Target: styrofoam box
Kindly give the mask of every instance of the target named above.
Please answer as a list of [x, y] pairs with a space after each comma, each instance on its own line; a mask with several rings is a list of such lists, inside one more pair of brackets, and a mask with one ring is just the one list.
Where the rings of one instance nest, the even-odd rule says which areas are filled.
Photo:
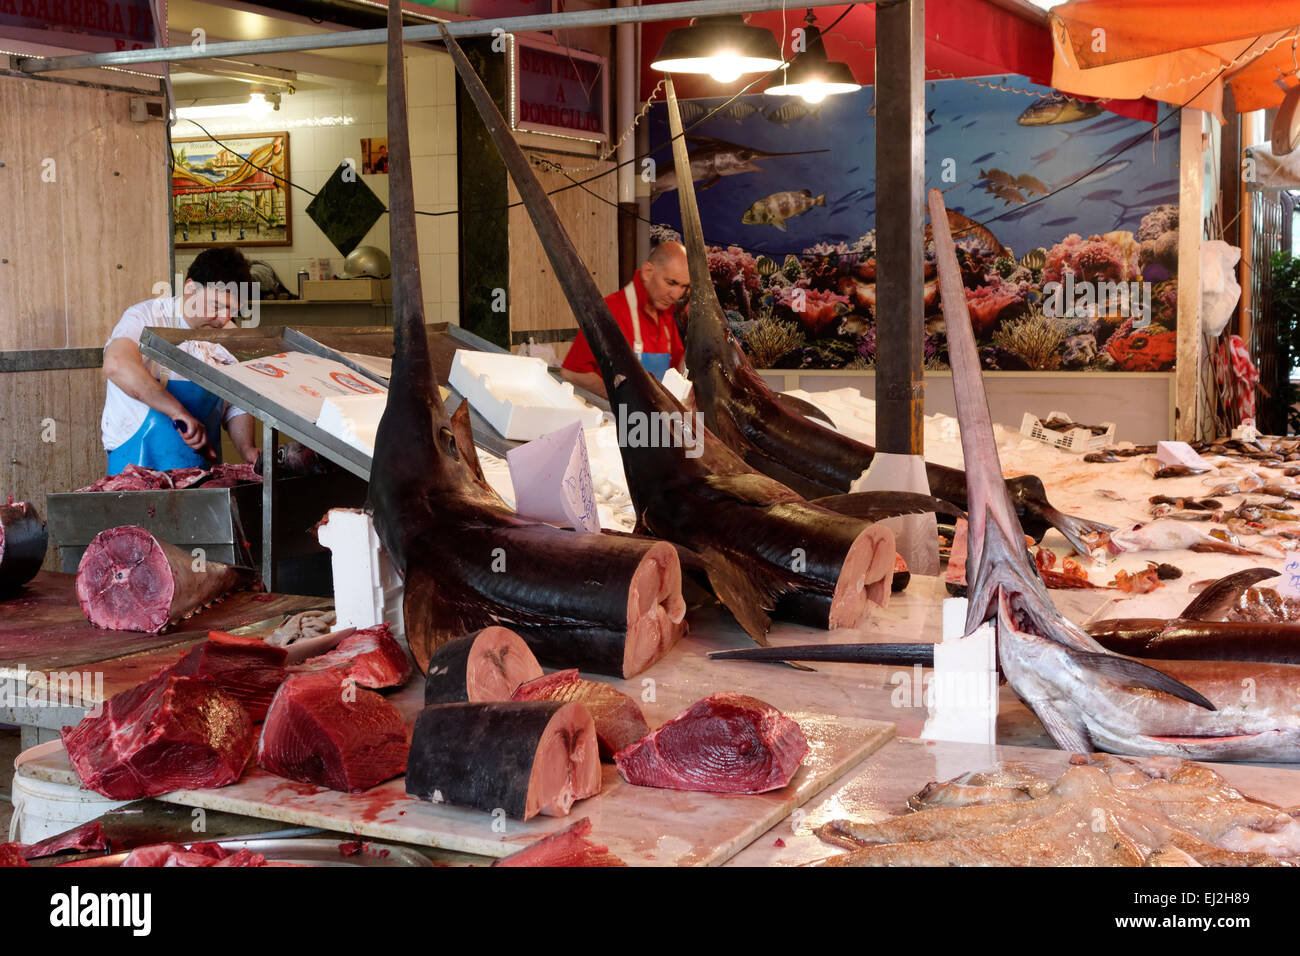
[[378, 424], [384, 412], [387, 398], [386, 394], [342, 396], [329, 397], [324, 400], [321, 411], [316, 423], [318, 427], [367, 454], [373, 455]]
[[601, 410], [587, 404], [574, 394], [573, 385], [552, 379], [542, 358], [464, 350], [457, 350], [454, 356], [448, 383], [465, 398], [478, 413], [504, 437], [511, 440], [530, 441], [578, 420], [585, 429], [597, 427], [604, 416]]

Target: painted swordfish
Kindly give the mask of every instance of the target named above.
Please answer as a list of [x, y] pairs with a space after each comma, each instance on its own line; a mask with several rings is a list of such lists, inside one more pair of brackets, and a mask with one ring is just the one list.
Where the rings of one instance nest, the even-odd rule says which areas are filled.
[[1001, 472], [970, 321], [941, 192], [929, 191], [929, 207], [935, 233], [941, 295], [948, 320], [949, 345], [969, 493], [969, 598], [967, 634], [989, 619], [995, 619], [999, 665], [1015, 692], [1036, 714], [1056, 744], [1066, 751], [1100, 750], [1142, 756], [1167, 755], [1200, 760], [1259, 760], [1300, 762], [1300, 665], [1231, 661], [1162, 661], [1160, 671], [1127, 657], [1111, 654], [1058, 611], [1027, 558], [1023, 535]]
[[[894, 538], [890, 529], [812, 505], [786, 486], [753, 470], [703, 427], [696, 427], [682, 405], [642, 366], [610, 314], [601, 295], [495, 103], [454, 39], [443, 29], [444, 40], [462, 80], [495, 143], [529, 213], [568, 302], [597, 359], [613, 412], [626, 427], [620, 449], [640, 528], [695, 552], [703, 559], [713, 591], [753, 639], [765, 644], [773, 609], [823, 627], [858, 627], [876, 606], [887, 603], [895, 561]], [[657, 439], [636, 440], [637, 432]]]
[[[705, 416], [705, 425], [749, 465], [823, 506], [862, 517], [871, 498], [840, 498], [870, 465], [876, 449], [817, 423], [802, 404], [775, 394], [754, 369], [731, 334], [710, 277], [701, 220], [694, 189], [683, 172], [689, 163], [672, 79], [667, 80], [668, 114], [679, 181], [686, 184], [677, 190], [691, 275], [689, 317], [686, 333], [686, 362], [694, 388], [696, 405]], [[1028, 474], [1007, 482], [1015, 507], [1036, 539], [1050, 526], [1055, 526], [1081, 554], [1091, 550], [1080, 536], [1113, 528], [1062, 513], [1049, 504], [1041, 480]], [[963, 508], [967, 506], [966, 477], [961, 470], [926, 462], [927, 475], [933, 496]]]
[[417, 245], [399, 12], [389, 22], [388, 73], [388, 121], [390, 156], [390, 228], [393, 259], [394, 354], [386, 407], [378, 427], [369, 494], [378, 536], [404, 577], [404, 617], [409, 646], [422, 672], [436, 647], [489, 625], [506, 625], [526, 639], [540, 661], [627, 677], [654, 663], [685, 631], [680, 559], [672, 544], [641, 537], [575, 533], [526, 519], [510, 510], [481, 478], [464, 403], [449, 420], [433, 373], [425, 327]]

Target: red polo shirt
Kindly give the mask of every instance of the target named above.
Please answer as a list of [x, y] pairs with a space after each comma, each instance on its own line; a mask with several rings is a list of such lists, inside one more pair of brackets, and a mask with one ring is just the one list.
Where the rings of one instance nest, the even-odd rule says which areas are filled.
[[[653, 319], [647, 315], [648, 296], [638, 270], [634, 275], [633, 282], [640, 313], [640, 329], [644, 353], [669, 353], [671, 367], [680, 367], [684, 359], [684, 347], [677, 330], [672, 308], [664, 310]], [[580, 331], [561, 366], [577, 373], [600, 372], [593, 353], [584, 335]], [[605, 298], [605, 302], [628, 342], [634, 343], [631, 315], [624, 292], [622, 288]]]

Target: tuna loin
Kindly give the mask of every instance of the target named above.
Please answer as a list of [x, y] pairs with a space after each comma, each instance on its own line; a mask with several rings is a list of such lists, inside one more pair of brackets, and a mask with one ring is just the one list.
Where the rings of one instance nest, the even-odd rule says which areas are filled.
[[587, 838], [593, 828], [590, 819], [584, 818], [526, 848], [493, 863], [493, 867], [613, 867], [628, 866], [625, 862], [610, 852], [607, 847], [594, 844]]
[[213, 561], [204, 561], [158, 538], [139, 526], [124, 526], [103, 531], [94, 538], [81, 558], [75, 584], [78, 600], [87, 619], [99, 628], [157, 633], [250, 580], [252, 572]]
[[809, 747], [798, 724], [765, 702], [738, 693], [720, 692], [702, 700], [636, 744], [616, 754], [615, 763], [623, 778], [634, 785], [669, 789], [757, 794], [784, 787], [791, 781]]
[[254, 723], [262, 721], [273, 698], [286, 675], [285, 665], [286, 650], [266, 643], [259, 639], [233, 635], [212, 630], [207, 641], [193, 648], [168, 670], [179, 676], [208, 676], [221, 688], [241, 703]]
[[99, 716], [87, 716], [75, 727], [63, 727], [61, 735], [71, 761], [84, 787], [115, 800], [133, 800], [178, 790], [220, 787], [238, 780], [254, 748], [255, 727], [241, 704], [206, 676], [178, 676], [169, 667], [143, 683], [109, 698]]
[[638, 703], [608, 684], [582, 679], [579, 672], [573, 669], [556, 672], [521, 685], [513, 694], [513, 700], [547, 700], [582, 703], [592, 715], [602, 760], [612, 760], [615, 753], [637, 742], [651, 732]]
[[387, 402], [377, 432], [369, 497], [378, 536], [404, 579], [404, 619], [408, 641], [418, 668], [426, 671], [431, 655], [441, 644], [496, 623], [515, 630], [557, 666], [575, 666], [628, 676], [661, 656], [685, 631], [685, 606], [680, 593], [680, 558], [670, 545], [645, 538], [572, 533], [516, 515], [488, 486], [477, 469], [466, 414], [448, 417], [434, 375], [422, 305], [399, 5], [390, 5], [388, 45], [388, 102], [390, 235], [393, 254], [394, 357]]
[[416, 719], [406, 777], [407, 793], [421, 799], [475, 808], [487, 812], [502, 809], [512, 818], [526, 820], [540, 813], [549, 816], [566, 816], [574, 802], [597, 794], [601, 787], [601, 771], [596, 734], [591, 715], [582, 704], [549, 701], [444, 704], [425, 708]]
[[459, 702], [499, 701], [509, 700], [520, 685], [543, 676], [543, 670], [523, 639], [507, 628], [494, 626], [443, 644], [431, 657], [426, 675], [425, 705]]
[[258, 765], [282, 777], [345, 792], [359, 792], [401, 775], [406, 767], [408, 749], [405, 724], [395, 706], [378, 693], [353, 686], [336, 669], [290, 677], [281, 685], [266, 717], [258, 747]]
[[344, 639], [330, 652], [307, 660], [291, 668], [292, 673], [306, 673], [331, 669], [340, 670], [344, 677], [352, 678], [359, 686], [375, 689], [403, 686], [411, 675], [412, 665], [407, 652], [393, 636], [387, 622], [377, 626], [359, 630]]
[[48, 541], [46, 525], [34, 507], [28, 501], [0, 505], [0, 596], [16, 591], [33, 578], [40, 569], [45, 557]]

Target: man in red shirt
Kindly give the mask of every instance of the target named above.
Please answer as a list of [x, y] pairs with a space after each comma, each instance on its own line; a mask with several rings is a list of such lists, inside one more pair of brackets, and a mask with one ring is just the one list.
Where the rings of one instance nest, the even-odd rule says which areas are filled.
[[[656, 246], [626, 287], [606, 297], [605, 302], [624, 335], [632, 345], [643, 365], [660, 380], [670, 367], [683, 371], [684, 349], [673, 314], [674, 305], [689, 288], [689, 269], [684, 246], [676, 242], [663, 242]], [[584, 335], [579, 332], [562, 365], [561, 373], [565, 380], [603, 397], [608, 397], [593, 353]], [[631, 306], [633, 299], [636, 304], [635, 312]]]

